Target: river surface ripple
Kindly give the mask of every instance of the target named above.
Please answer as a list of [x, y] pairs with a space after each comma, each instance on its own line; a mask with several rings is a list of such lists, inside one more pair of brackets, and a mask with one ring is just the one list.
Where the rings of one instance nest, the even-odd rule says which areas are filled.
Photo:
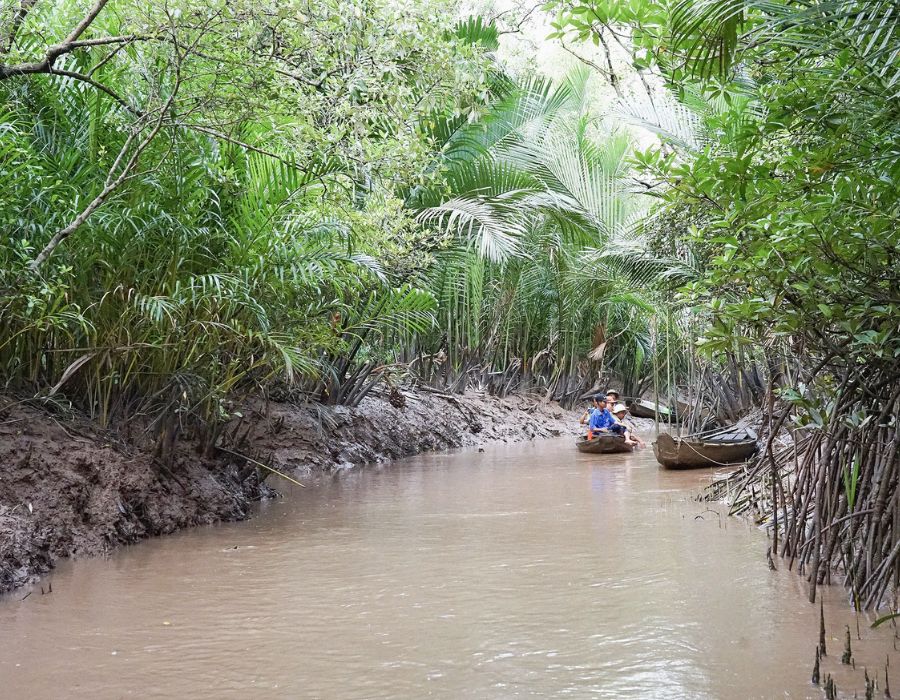
[[[633, 455], [580, 456], [567, 439], [419, 457], [323, 478], [305, 489], [286, 487], [286, 498], [264, 505], [252, 521], [196, 529], [121, 550], [110, 558], [65, 562], [41, 584], [53, 583], [52, 595], [19, 591], [0, 600], [0, 698], [525, 698], [822, 698], [809, 681], [818, 629], [818, 608], [807, 603], [802, 579], [791, 572], [767, 570], [765, 535], [745, 522], [727, 518], [690, 498], [710, 479], [710, 471], [667, 472], [658, 468], [649, 449]], [[830, 655], [823, 670], [837, 674], [838, 686], [862, 688], [863, 665], [883, 675], [886, 651], [893, 656], [892, 629], [869, 631], [867, 619], [859, 620], [864, 640], [856, 641], [856, 621], [840, 590], [825, 591]], [[845, 624], [852, 626], [858, 668], [839, 667]]]

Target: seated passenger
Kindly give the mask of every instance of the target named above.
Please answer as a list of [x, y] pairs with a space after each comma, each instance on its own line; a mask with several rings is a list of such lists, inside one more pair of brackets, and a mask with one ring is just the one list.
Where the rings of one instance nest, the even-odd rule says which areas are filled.
[[625, 429], [624, 435], [625, 435], [626, 444], [633, 445], [637, 445], [644, 448], [647, 444], [640, 438], [637, 435], [633, 425], [627, 418], [627, 407], [620, 403], [614, 406], [613, 410], [613, 414], [619, 425]]

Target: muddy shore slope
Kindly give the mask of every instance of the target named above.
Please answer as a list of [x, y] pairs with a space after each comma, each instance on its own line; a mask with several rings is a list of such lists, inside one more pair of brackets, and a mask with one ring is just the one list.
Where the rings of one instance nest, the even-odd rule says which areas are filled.
[[369, 397], [357, 408], [312, 406], [270, 402], [247, 405], [241, 415], [225, 432], [223, 447], [215, 458], [204, 458], [188, 443], [181, 444], [171, 464], [162, 465], [149, 448], [142, 449], [78, 416], [59, 417], [26, 403], [0, 396], [0, 592], [16, 588], [49, 571], [59, 557], [105, 555], [118, 546], [190, 526], [249, 517], [253, 501], [270, 494], [258, 476], [266, 472], [253, 464], [262, 463], [296, 477], [404, 457], [427, 451], [502, 441], [513, 442], [575, 433], [578, 415], [528, 397], [495, 398], [481, 393], [450, 395], [421, 390], [399, 394]]

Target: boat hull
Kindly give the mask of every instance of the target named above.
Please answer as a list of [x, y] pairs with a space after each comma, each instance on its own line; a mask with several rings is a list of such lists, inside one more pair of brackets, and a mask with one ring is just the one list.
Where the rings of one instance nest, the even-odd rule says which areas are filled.
[[725, 466], [744, 462], [757, 451], [757, 443], [755, 439], [728, 441], [710, 441], [676, 438], [662, 433], [653, 444], [654, 453], [658, 462], [665, 467], [671, 469], [686, 469]]
[[579, 438], [576, 442], [576, 446], [579, 451], [583, 453], [598, 454], [606, 454], [631, 452], [634, 446], [626, 444], [624, 436], [615, 435], [601, 435], [595, 437], [590, 441], [584, 438]]

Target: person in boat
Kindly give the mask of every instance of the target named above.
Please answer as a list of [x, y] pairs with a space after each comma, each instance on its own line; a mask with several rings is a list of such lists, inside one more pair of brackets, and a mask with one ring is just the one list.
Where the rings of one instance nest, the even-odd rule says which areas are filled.
[[612, 413], [614, 417], [620, 425], [624, 426], [625, 430], [624, 436], [627, 444], [636, 445], [641, 448], [646, 447], [646, 443], [637, 435], [634, 425], [627, 417], [627, 409], [624, 404], [618, 403], [613, 408]]
[[[594, 396], [594, 408], [589, 410], [586, 415], [588, 424], [587, 439], [593, 439], [595, 433], [611, 433], [624, 435], [626, 430], [624, 426], [616, 420], [616, 419], [608, 409], [606, 399], [601, 395]], [[586, 417], [582, 416], [582, 424]]]
[[[581, 417], [580, 422], [583, 425], [589, 421], [591, 415], [596, 409], [597, 401], [601, 396], [598, 394], [592, 398], [593, 406], [588, 408]], [[610, 389], [606, 393], [606, 407], [609, 409], [618, 403], [619, 399], [619, 394], [616, 390]]]
[[585, 425], [590, 419], [593, 413], [596, 409], [592, 406], [589, 406], [582, 415], [579, 421], [580, 425]]

